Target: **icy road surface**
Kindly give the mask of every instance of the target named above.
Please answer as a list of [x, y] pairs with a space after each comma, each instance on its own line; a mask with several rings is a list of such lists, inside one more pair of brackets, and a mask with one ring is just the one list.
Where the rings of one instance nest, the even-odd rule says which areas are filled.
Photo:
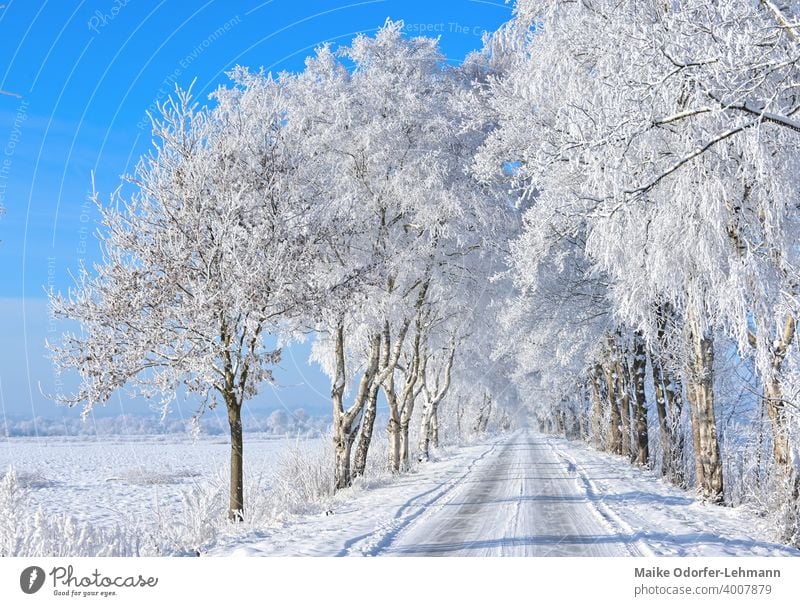
[[295, 519], [250, 541], [214, 546], [209, 555], [380, 555], [409, 556], [620, 556], [659, 555], [710, 556], [741, 555], [800, 555], [797, 550], [770, 542], [762, 520], [745, 511], [701, 504], [691, 493], [668, 485], [649, 472], [635, 469], [620, 457], [597, 453], [583, 444], [533, 433], [519, 432], [489, 442], [456, 450], [441, 460], [423, 466], [392, 484], [348, 491], [338, 497], [331, 514]]
[[635, 537], [615, 526], [573, 459], [569, 458], [544, 437], [522, 435], [496, 446], [461, 484], [456, 494], [421, 523], [412, 526], [387, 548], [387, 552], [400, 555], [410, 555], [615, 556], [639, 555], [643, 552], [637, 546]]

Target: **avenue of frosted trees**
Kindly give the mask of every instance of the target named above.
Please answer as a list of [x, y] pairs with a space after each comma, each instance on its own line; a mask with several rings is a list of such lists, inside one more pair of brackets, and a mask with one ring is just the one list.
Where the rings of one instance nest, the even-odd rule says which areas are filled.
[[[519, 337], [499, 349], [515, 358], [517, 382], [539, 395], [540, 416], [555, 428], [584, 436], [600, 448], [628, 457], [637, 465], [653, 467], [677, 485], [691, 484], [710, 502], [730, 502], [750, 493], [773, 509], [781, 509], [784, 538], [798, 542], [798, 390], [800, 386], [795, 321], [800, 303], [798, 224], [800, 202], [800, 31], [799, 16], [771, 1], [591, 1], [581, 2], [520, 2], [514, 22], [495, 38], [503, 72], [485, 88], [486, 117], [492, 128], [473, 165], [482, 183], [503, 182], [497, 163], [514, 161], [512, 181], [523, 193], [523, 231], [511, 244], [510, 268], [517, 290], [501, 313], [504, 329]], [[529, 24], [541, 21], [545, 29], [533, 32]]]
[[774, 1], [519, 0], [512, 19], [457, 68], [446, 66], [435, 39], [403, 37], [401, 24], [389, 21], [374, 37], [359, 36], [346, 48], [320, 47], [300, 73], [271, 76], [237, 67], [205, 107], [179, 91], [154, 118], [154, 147], [110, 204], [100, 203], [102, 262], [82, 270], [74, 290], [50, 300], [56, 316], [77, 321], [81, 330], [50, 346], [59, 367], [78, 370], [82, 383], [68, 401], [92, 408], [123, 387], [168, 405], [178, 393], [193, 393], [206, 406], [226, 409], [231, 439], [230, 518], [240, 520], [244, 512], [242, 405], [271, 379], [283, 347], [298, 339], [313, 338], [312, 360], [331, 378], [333, 485], [342, 490], [364, 473], [373, 440], [388, 440], [388, 469], [401, 474], [437, 446], [442, 424], [484, 431], [491, 415], [497, 426], [508, 424], [509, 414], [586, 441], [695, 490], [709, 503], [751, 502], [774, 511], [784, 540], [799, 542], [800, 362], [794, 322], [800, 307], [800, 13]]
[[67, 334], [51, 349], [58, 367], [78, 369], [81, 388], [65, 400], [92, 408], [123, 388], [168, 405], [179, 394], [193, 394], [207, 407], [224, 406], [230, 424], [230, 518], [241, 519], [244, 503], [242, 406], [270, 380], [286, 343], [313, 337], [313, 358], [331, 379], [334, 487], [344, 488], [365, 471], [374, 432], [379, 403], [388, 404], [388, 468], [397, 473], [408, 469], [412, 450], [423, 460], [439, 442], [439, 408], [449, 392], [463, 392], [467, 378], [484, 400], [476, 405], [478, 430], [485, 429], [494, 392], [487, 332], [498, 328], [485, 322], [505, 283], [490, 280], [503, 266], [504, 246], [518, 227], [514, 206], [501, 189], [480, 185], [465, 170], [486, 134], [469, 113], [471, 87], [480, 67], [447, 70], [435, 39], [402, 37], [402, 24], [389, 22], [373, 39], [361, 35], [346, 49], [319, 48], [302, 73], [274, 77], [238, 68], [231, 73], [232, 85], [215, 91], [211, 107], [199, 107], [188, 92], [178, 92], [154, 119], [154, 150], [139, 163], [128, 195], [122, 190], [106, 205], [100, 204], [102, 262], [82, 270], [74, 290], [51, 300], [54, 315], [78, 321], [81, 331]]

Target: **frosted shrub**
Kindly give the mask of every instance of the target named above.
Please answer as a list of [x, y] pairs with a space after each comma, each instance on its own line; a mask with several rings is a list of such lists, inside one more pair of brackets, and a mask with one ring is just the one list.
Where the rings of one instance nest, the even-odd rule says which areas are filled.
[[158, 510], [156, 524], [151, 530], [145, 532], [154, 551], [154, 555], [195, 555], [201, 550], [201, 546], [212, 542], [228, 523], [227, 484], [218, 472], [214, 478], [194, 485], [182, 494], [180, 513], [176, 516], [167, 515]]
[[46, 516], [41, 509], [34, 510], [31, 504], [29, 489], [20, 483], [17, 473], [11, 468], [0, 480], [0, 557], [99, 556], [125, 556], [154, 555], [150, 553], [141, 553], [138, 533], [131, 526], [121, 525], [111, 528], [96, 528], [65, 515]]
[[[365, 479], [370, 482], [383, 479], [391, 476], [387, 465], [389, 449], [389, 445], [387, 441], [379, 438], [380, 436], [371, 444], [365, 472]], [[411, 466], [415, 466], [415, 461], [412, 457]]]
[[19, 527], [20, 523], [19, 516], [26, 504], [27, 492], [20, 486], [16, 473], [13, 469], [9, 469], [0, 482], [0, 556], [12, 556], [17, 554], [20, 538]]
[[333, 458], [332, 440], [328, 438], [319, 443], [298, 440], [288, 448], [280, 458], [271, 488], [273, 501], [277, 511], [285, 511], [289, 513], [306, 513], [310, 505], [322, 502], [333, 494], [333, 478], [331, 462]]

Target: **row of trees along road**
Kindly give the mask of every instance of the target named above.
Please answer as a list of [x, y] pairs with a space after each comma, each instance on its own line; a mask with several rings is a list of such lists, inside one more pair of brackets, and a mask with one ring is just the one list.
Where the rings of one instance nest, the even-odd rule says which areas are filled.
[[[770, 1], [578, 2], [525, 0], [518, 3], [515, 18], [494, 41], [505, 62], [504, 74], [490, 83], [486, 101], [496, 126], [476, 157], [476, 171], [486, 183], [498, 180], [497, 162], [514, 160], [513, 180], [530, 198], [522, 236], [512, 243], [511, 265], [518, 292], [503, 312], [506, 330], [527, 335], [524, 343], [511, 344], [521, 376], [536, 368], [535, 383], [549, 393], [549, 413], [559, 426], [574, 422], [597, 446], [627, 456], [641, 466], [658, 466], [665, 477], [681, 485], [691, 478], [706, 501], [726, 500], [725, 467], [718, 428], [717, 371], [732, 354], [754, 369], [747, 388], [770, 419], [772, 452], [762, 490], [778, 493], [785, 539], [798, 542], [798, 386], [795, 324], [798, 308], [798, 210], [800, 202], [800, 70], [799, 13]], [[750, 440], [753, 435], [727, 436], [729, 442]]]
[[397, 473], [409, 468], [411, 415], [417, 408], [423, 456], [438, 439], [438, 407], [450, 389], [458, 349], [470, 340], [486, 340], [477, 310], [485, 311], [497, 287], [488, 283], [503, 254], [496, 241], [506, 241], [518, 224], [515, 209], [504, 193], [478, 185], [464, 169], [485, 134], [467, 123], [462, 99], [473, 80], [469, 67], [447, 69], [435, 39], [402, 37], [402, 23], [388, 22], [374, 38], [359, 36], [344, 49], [319, 48], [300, 74], [267, 75], [237, 68], [230, 74], [232, 85], [215, 91], [212, 107], [199, 107], [187, 91], [178, 91], [154, 121], [154, 148], [128, 180], [132, 193], [117, 192], [109, 205], [100, 203], [102, 261], [91, 270], [82, 267], [77, 284], [67, 295], [54, 295], [50, 301], [55, 316], [78, 321], [81, 329], [51, 346], [57, 367], [78, 369], [80, 390], [62, 399], [71, 404], [82, 402], [87, 411], [125, 385], [146, 398], [160, 398], [165, 409], [178, 393], [197, 394], [204, 408], [225, 404], [231, 437], [230, 518], [236, 520], [244, 516], [242, 407], [271, 377], [284, 343], [314, 333], [313, 358], [331, 378], [336, 489], [345, 488], [365, 468], [381, 391], [389, 405], [389, 467]]
[[375, 37], [358, 36], [348, 48], [320, 47], [302, 72], [274, 77], [237, 68], [207, 107], [198, 108], [183, 91], [165, 105], [154, 125], [155, 146], [129, 181], [133, 192], [102, 206], [102, 261], [67, 295], [51, 299], [56, 315], [79, 321], [83, 330], [52, 346], [54, 358], [61, 368], [78, 368], [81, 389], [68, 400], [92, 407], [126, 384], [167, 403], [180, 390], [197, 393], [206, 406], [225, 403], [231, 426], [231, 518], [243, 516], [241, 407], [270, 377], [283, 343], [313, 334], [313, 358], [331, 379], [335, 487], [344, 488], [365, 469], [380, 401], [388, 405], [389, 468], [399, 473], [409, 468], [411, 420], [417, 418], [421, 459], [437, 438], [441, 402], [461, 426], [462, 399], [474, 402], [482, 418], [502, 396], [507, 405], [519, 399], [544, 426], [578, 434], [598, 447], [624, 456], [682, 486], [693, 484], [709, 503], [729, 501], [733, 484], [726, 444], [751, 444], [747, 422], [720, 433], [720, 385], [730, 382], [720, 360], [732, 360], [751, 371], [744, 379], [754, 410], [765, 413], [770, 431], [758, 490], [778, 495], [785, 539], [797, 542], [800, 524], [798, 459], [800, 371], [795, 325], [798, 309], [798, 205], [800, 201], [800, 28], [797, 11], [770, 1], [518, 0], [513, 17], [457, 68], [447, 67], [434, 39], [402, 37], [401, 24], [388, 21]]

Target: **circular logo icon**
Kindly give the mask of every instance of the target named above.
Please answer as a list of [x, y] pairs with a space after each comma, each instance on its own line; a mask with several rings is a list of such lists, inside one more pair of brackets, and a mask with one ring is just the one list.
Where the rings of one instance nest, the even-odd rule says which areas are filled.
[[27, 594], [34, 594], [42, 588], [45, 580], [45, 573], [43, 569], [37, 566], [30, 566], [23, 570], [20, 576], [20, 586], [23, 592]]

